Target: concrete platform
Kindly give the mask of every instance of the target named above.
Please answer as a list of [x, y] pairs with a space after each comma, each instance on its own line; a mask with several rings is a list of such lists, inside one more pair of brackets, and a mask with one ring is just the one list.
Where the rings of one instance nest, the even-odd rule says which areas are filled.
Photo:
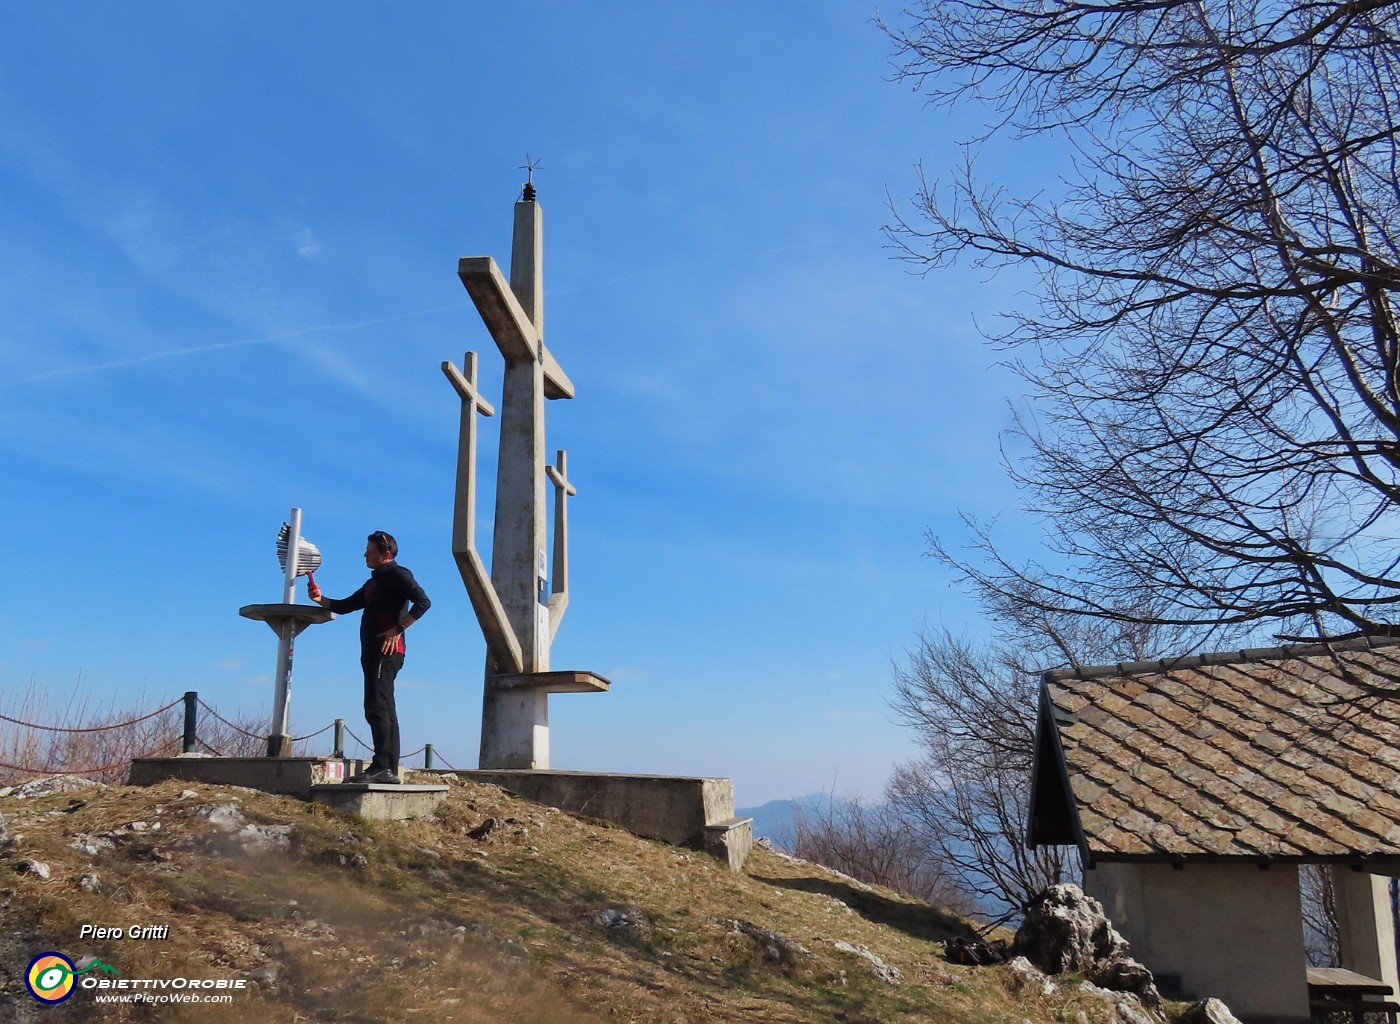
[[735, 819], [732, 780], [724, 778], [685, 777], [543, 770], [461, 770], [451, 773], [476, 782], [492, 784], [537, 803], [616, 824], [638, 835], [713, 854], [738, 872], [752, 847], [751, 819]]
[[500, 690], [525, 689], [548, 693], [610, 692], [610, 681], [591, 672], [572, 670], [561, 670], [535, 673], [504, 674], [491, 676], [491, 680]]
[[446, 785], [399, 784], [395, 785], [333, 783], [311, 786], [310, 800], [344, 812], [356, 814], [369, 820], [405, 820], [430, 816], [445, 802], [449, 789]]
[[193, 754], [162, 758], [139, 758], [132, 761], [128, 781], [130, 785], [149, 785], [170, 778], [221, 785], [233, 785], [309, 799], [313, 786], [340, 782], [358, 770], [361, 762], [347, 759], [306, 757], [267, 758], [253, 757], [212, 757]]
[[254, 604], [240, 607], [239, 615], [257, 621], [265, 621], [276, 633], [283, 621], [291, 621], [296, 624], [298, 634], [309, 625], [328, 622], [335, 617], [330, 611], [317, 605], [291, 604]]

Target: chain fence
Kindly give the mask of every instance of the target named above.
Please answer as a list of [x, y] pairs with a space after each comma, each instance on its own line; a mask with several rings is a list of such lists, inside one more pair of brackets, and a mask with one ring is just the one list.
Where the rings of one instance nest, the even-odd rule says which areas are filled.
[[[0, 784], [13, 784], [31, 777], [77, 775], [115, 784], [123, 783], [132, 759], [203, 753], [219, 757], [259, 757], [267, 755], [269, 738], [267, 720], [243, 718], [230, 720], [191, 691], [149, 712], [128, 712], [114, 721], [45, 724], [31, 720], [37, 715], [18, 717], [0, 713]], [[294, 756], [346, 757], [343, 738], [347, 736], [367, 753], [374, 749], [338, 719], [313, 732], [290, 738], [294, 744], [303, 745], [334, 730], [334, 749], [327, 755], [310, 754], [303, 746]], [[400, 757], [401, 763], [422, 753], [426, 769], [446, 764], [428, 743]], [[183, 724], [174, 710], [183, 706]]]

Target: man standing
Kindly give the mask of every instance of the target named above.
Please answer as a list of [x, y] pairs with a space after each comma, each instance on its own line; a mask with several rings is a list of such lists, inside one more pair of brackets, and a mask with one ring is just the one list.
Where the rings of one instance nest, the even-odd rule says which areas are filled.
[[394, 537], [380, 530], [370, 534], [364, 556], [372, 576], [355, 594], [341, 600], [326, 598], [314, 581], [308, 581], [308, 595], [312, 601], [337, 614], [363, 609], [360, 628], [361, 662], [364, 675], [364, 707], [374, 746], [373, 759], [367, 771], [348, 781], [398, 785], [399, 731], [394, 692], [394, 681], [405, 660], [404, 631], [427, 612], [431, 602], [410, 571], [395, 561], [398, 547]]

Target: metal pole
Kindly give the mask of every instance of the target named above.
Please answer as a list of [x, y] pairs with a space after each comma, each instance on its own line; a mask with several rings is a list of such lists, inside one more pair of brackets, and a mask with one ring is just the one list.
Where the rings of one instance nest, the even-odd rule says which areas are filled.
[[288, 543], [282, 603], [289, 604], [294, 602], [297, 573], [301, 529], [302, 509], [295, 507], [290, 510]]
[[430, 770], [434, 768], [433, 757], [434, 759], [433, 745], [429, 743], [424, 746], [424, 770]]
[[196, 691], [187, 691], [184, 695], [184, 714], [183, 753], [190, 754], [197, 752], [196, 728], [197, 720], [197, 704], [198, 696]]
[[334, 721], [334, 741], [333, 758], [344, 759], [344, 720], [337, 717]]
[[288, 616], [278, 623], [279, 646], [277, 658], [278, 662], [271, 731], [268, 740], [268, 757], [289, 756], [290, 748], [288, 727], [290, 696], [291, 670], [296, 623]]
[[[290, 756], [289, 722], [290, 688], [294, 638], [297, 631], [295, 622], [289, 617], [280, 622], [278, 656], [271, 733], [268, 738], [268, 756]], [[294, 507], [290, 510], [288, 543], [284, 579], [283, 605], [294, 603], [301, 528], [302, 509]]]

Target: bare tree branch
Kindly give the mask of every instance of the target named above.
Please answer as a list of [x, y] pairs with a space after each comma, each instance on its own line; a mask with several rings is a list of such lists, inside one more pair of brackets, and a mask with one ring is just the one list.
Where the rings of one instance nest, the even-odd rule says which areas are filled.
[[1390, 632], [1400, 591], [1400, 332], [1395, 305], [1400, 282], [1399, 1], [1260, 4], [1249, 0], [1079, 3], [1068, 0], [930, 0], [909, 11], [904, 28], [886, 28], [900, 52], [897, 76], [921, 88], [935, 104], [980, 102], [996, 115], [987, 135], [1057, 136], [1074, 149], [1072, 174], [1027, 197], [977, 181], [974, 139], [966, 166], [946, 182], [920, 178], [908, 212], [897, 211], [888, 233], [902, 257], [929, 271], [963, 259], [988, 269], [1022, 265], [1038, 274], [1035, 309], [1009, 313], [993, 340], [1029, 389], [1008, 443], [1020, 451], [1008, 468], [1044, 529], [1050, 565], [1014, 560], [994, 541], [989, 525], [971, 521], [970, 552], [933, 537], [931, 549], [980, 593], [1010, 601], [1034, 596], [1048, 612], [1124, 620], [1150, 609], [1155, 623], [1326, 634]]

